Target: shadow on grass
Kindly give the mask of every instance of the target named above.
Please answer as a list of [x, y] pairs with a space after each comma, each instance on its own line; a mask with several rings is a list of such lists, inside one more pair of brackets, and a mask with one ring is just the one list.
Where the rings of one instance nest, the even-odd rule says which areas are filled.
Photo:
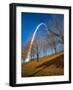
[[[32, 74], [30, 75], [27, 75], [29, 77], [35, 76], [38, 73], [44, 69], [52, 65], [54, 65], [56, 68], [64, 68], [64, 55], [62, 55], [52, 60], [49, 60], [50, 61], [44, 62], [44, 63], [36, 67], [36, 69], [41, 68]], [[59, 75], [56, 72], [55, 75]], [[52, 74], [50, 74], [52, 76]], [[54, 74], [53, 75], [54, 75]], [[60, 75], [61, 75], [61, 74]]]

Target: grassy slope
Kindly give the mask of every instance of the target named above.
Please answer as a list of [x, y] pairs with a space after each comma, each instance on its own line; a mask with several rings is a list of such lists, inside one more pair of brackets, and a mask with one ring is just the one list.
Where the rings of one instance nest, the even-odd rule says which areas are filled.
[[64, 73], [64, 51], [60, 51], [62, 52], [58, 52], [58, 53], [47, 56], [40, 58], [38, 62], [36, 61], [38, 60], [33, 60], [25, 64], [22, 64], [22, 77], [26, 77], [29, 76], [27, 77], [34, 76], [45, 76], [49, 75], [47, 76], [58, 75], [63, 75]]

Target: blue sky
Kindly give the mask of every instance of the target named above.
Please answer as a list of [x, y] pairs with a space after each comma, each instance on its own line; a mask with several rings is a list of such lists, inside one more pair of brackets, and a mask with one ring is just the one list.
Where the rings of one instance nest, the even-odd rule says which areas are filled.
[[[61, 29], [61, 28], [65, 27], [63, 25], [64, 15], [60, 14], [51, 14], [37, 13], [28, 13], [24, 12], [26, 13], [22, 12], [21, 21], [21, 26], [22, 24], [21, 28], [22, 32], [21, 33], [21, 40], [22, 46], [25, 46], [27, 43], [29, 39], [31, 39], [32, 36], [34, 31], [35, 31], [36, 28], [38, 24], [41, 24], [39, 23], [43, 22], [47, 24], [48, 22], [49, 28], [54, 25], [50, 25], [52, 24], [48, 21], [52, 21], [53, 18], [58, 19], [59, 23], [58, 22], [57, 28]], [[40, 29], [44, 29], [43, 25], [42, 27], [41, 25]]]

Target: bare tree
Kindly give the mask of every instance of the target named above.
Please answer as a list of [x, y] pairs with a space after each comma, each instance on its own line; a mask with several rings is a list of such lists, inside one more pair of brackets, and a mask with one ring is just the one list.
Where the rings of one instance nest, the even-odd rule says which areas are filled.
[[48, 40], [48, 45], [50, 49], [51, 47], [52, 52], [55, 53], [56, 53], [56, 50], [57, 40], [54, 34], [53, 34], [49, 32], [49, 34], [47, 38]]
[[63, 30], [64, 26], [64, 21], [63, 17], [57, 17], [55, 14], [50, 21], [49, 19], [49, 23], [48, 21], [47, 26], [49, 33], [46, 39], [48, 39], [48, 44], [53, 51], [56, 52], [56, 50], [58, 46], [59, 44], [59, 46], [63, 46], [64, 44], [64, 28]]
[[34, 56], [36, 55], [37, 59], [38, 62], [39, 60], [39, 56], [40, 50], [39, 49], [41, 48], [38, 47], [38, 43], [36, 39], [33, 41], [33, 42], [31, 50], [31, 55], [35, 55]]
[[28, 52], [27, 53], [28, 49], [27, 47], [22, 47], [21, 56], [22, 54], [21, 58], [22, 56], [22, 60], [25, 60], [26, 57]]

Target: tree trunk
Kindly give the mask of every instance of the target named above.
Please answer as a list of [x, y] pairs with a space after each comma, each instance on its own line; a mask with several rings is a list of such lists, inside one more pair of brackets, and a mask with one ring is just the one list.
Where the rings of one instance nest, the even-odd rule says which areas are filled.
[[39, 61], [39, 57], [38, 46], [37, 47], [37, 63]]
[[39, 60], [39, 54], [37, 52], [37, 63]]
[[54, 48], [54, 55], [56, 52], [56, 48]]

